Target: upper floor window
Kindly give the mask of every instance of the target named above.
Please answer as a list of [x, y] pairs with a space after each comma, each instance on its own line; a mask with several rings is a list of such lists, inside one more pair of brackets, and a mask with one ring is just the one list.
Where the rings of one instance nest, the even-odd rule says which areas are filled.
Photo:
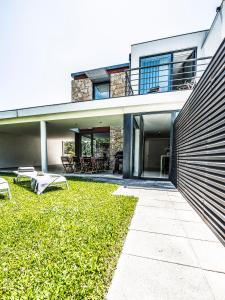
[[171, 63], [172, 59], [172, 54], [163, 54], [165, 55], [160, 55], [140, 58], [140, 94], [144, 94], [154, 92], [163, 92], [171, 90], [171, 65], [168, 63]]
[[94, 83], [93, 86], [93, 99], [98, 100], [105, 99], [110, 97], [110, 93], [109, 82], [105, 82], [103, 83]]
[[144, 94], [156, 92], [165, 92], [179, 90], [183, 89], [187, 89], [195, 83], [197, 61], [196, 60], [196, 48], [191, 48], [189, 49], [179, 50], [169, 53], [145, 57], [140, 57], [140, 70], [139, 93]]

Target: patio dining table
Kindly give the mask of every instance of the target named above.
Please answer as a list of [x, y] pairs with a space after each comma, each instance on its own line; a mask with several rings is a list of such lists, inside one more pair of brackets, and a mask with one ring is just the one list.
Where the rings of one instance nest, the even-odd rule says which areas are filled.
[[107, 169], [108, 165], [108, 158], [102, 157], [81, 157], [80, 160], [80, 172], [89, 173], [95, 173], [99, 172], [104, 171]]

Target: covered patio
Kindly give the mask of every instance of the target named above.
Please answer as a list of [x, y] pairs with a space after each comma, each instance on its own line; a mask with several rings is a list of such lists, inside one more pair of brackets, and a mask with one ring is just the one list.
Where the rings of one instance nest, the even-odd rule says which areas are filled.
[[[101, 173], [107, 176], [113, 176], [114, 160], [116, 152], [123, 150], [123, 115], [113, 115], [111, 116], [73, 118], [45, 120], [7, 124], [0, 125], [0, 143], [5, 146], [0, 148], [0, 170], [13, 170], [21, 166], [33, 166], [44, 172], [55, 172], [60, 173], [64, 172], [80, 174], [89, 173]], [[81, 158], [89, 159], [93, 158], [97, 162], [104, 162], [104, 167], [92, 171], [87, 169], [76, 168], [75, 162], [81, 161]], [[74, 166], [70, 170], [65, 168], [62, 163], [62, 159], [67, 157]], [[121, 174], [114, 174], [122, 179]]]

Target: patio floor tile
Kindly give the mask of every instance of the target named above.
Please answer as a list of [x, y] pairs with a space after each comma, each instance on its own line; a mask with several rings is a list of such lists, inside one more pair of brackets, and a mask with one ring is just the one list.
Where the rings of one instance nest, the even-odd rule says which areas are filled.
[[132, 220], [130, 227], [130, 229], [142, 230], [143, 231], [153, 232], [172, 235], [181, 236], [185, 237], [186, 233], [182, 225], [179, 220], [167, 219], [160, 218], [156, 218], [154, 217], [149, 209], [146, 209], [142, 208], [144, 209], [138, 211], [137, 215], [136, 213]]
[[154, 234], [145, 232], [135, 231], [131, 230], [128, 235], [123, 249], [123, 253], [125, 253], [143, 257], [178, 263], [186, 265], [194, 266], [198, 266], [198, 264], [194, 253], [189, 243], [188, 239], [184, 238], [158, 234]]
[[106, 298], [108, 300], [178, 300], [210, 300], [215, 299], [211, 291], [208, 286], [207, 282], [200, 269], [192, 268], [179, 265], [126, 255], [122, 254], [118, 264], [116, 272], [113, 281]]
[[113, 279], [106, 298], [108, 300], [182, 300], [212, 300], [225, 300], [225, 249], [215, 236], [181, 194], [175, 191], [163, 192], [158, 190], [134, 189], [128, 189], [122, 187], [118, 189], [119, 194], [134, 195], [139, 198], [122, 251]]
[[185, 222], [181, 221], [181, 223], [180, 223], [183, 228], [185, 232], [187, 237], [195, 239], [210, 241], [219, 242], [219, 241], [217, 238], [207, 226], [207, 225], [202, 222], [201, 223], [191, 222]]
[[224, 246], [220, 243], [209, 242], [207, 241], [194, 240], [190, 240], [191, 245], [195, 252], [199, 262], [202, 268], [219, 272], [224, 272], [225, 275], [225, 250]]

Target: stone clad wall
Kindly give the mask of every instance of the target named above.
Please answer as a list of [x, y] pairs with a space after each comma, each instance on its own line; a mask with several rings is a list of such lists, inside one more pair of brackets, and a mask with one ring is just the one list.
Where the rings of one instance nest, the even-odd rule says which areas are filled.
[[115, 127], [110, 127], [110, 168], [112, 169], [114, 166], [114, 155], [115, 155], [117, 151], [122, 151], [123, 149], [123, 128], [117, 126]]
[[[90, 78], [78, 78], [71, 81], [71, 98], [72, 102], [80, 102], [84, 101], [93, 100], [93, 84]], [[126, 94], [126, 79], [125, 72], [118, 71], [120, 72], [116, 72], [109, 74], [110, 86], [110, 98], [117, 97], [125, 96]]]
[[120, 73], [116, 73], [110, 74], [110, 96], [113, 97], [118, 97], [125, 96], [126, 88], [125, 90], [125, 85], [126, 81], [125, 72], [118, 72]]
[[92, 81], [88, 78], [83, 78], [85, 79], [80, 79], [72, 80], [71, 83], [71, 94], [72, 102], [79, 102], [83, 101], [92, 100], [93, 92]]

